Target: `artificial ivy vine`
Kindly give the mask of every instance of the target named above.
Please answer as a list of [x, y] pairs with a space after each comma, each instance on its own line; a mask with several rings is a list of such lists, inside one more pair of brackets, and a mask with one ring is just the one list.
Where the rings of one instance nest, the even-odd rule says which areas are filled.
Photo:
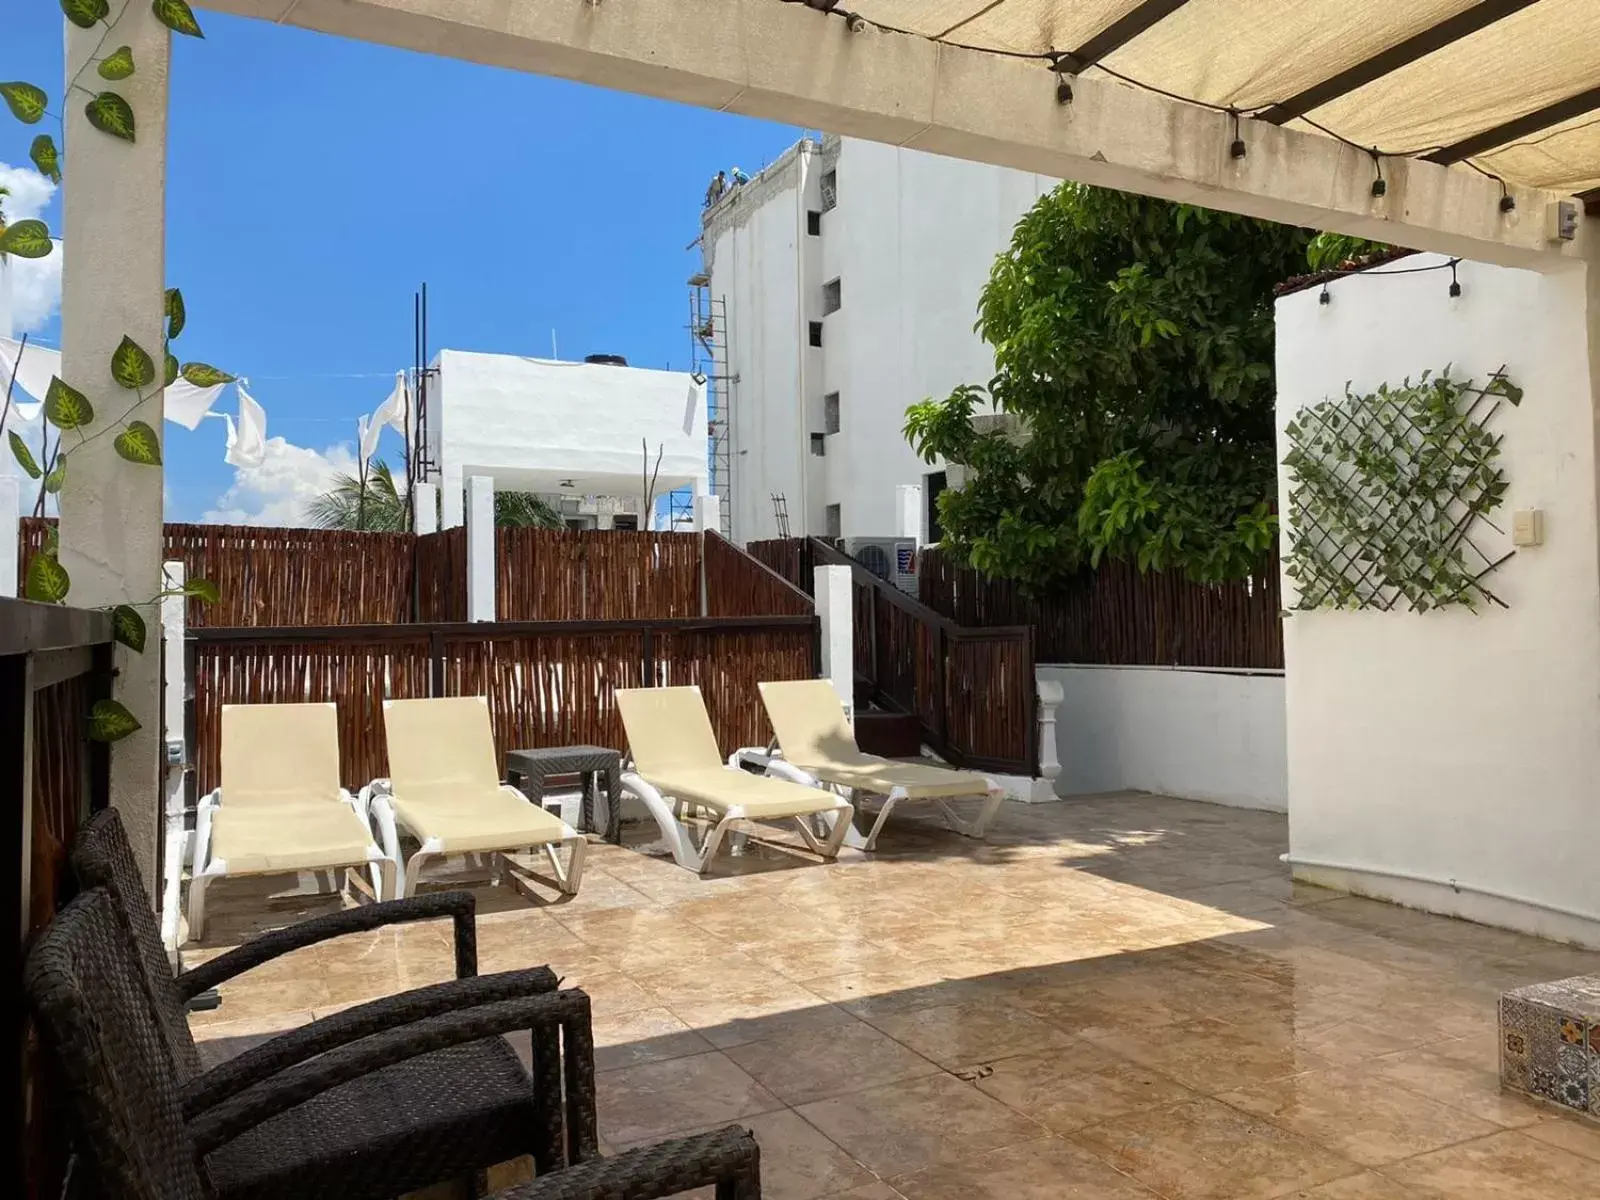
[[[160, 365], [152, 353], [125, 335], [107, 363], [111, 379], [134, 396], [125, 409], [93, 435], [83, 432], [96, 418], [88, 396], [59, 377], [52, 377], [44, 400], [45, 432], [42, 464], [15, 430], [8, 433], [11, 451], [27, 477], [41, 482], [36, 511], [42, 514], [45, 495], [59, 492], [65, 480], [69, 452], [110, 433], [116, 453], [130, 464], [160, 468], [162, 461], [159, 433], [146, 422], [130, 418], [140, 405], [181, 377], [199, 388], [232, 381], [234, 376], [202, 362], [180, 364], [169, 348], [187, 321], [182, 294], [174, 288], [165, 291], [165, 330]], [[65, 18], [85, 30], [104, 25], [99, 43], [64, 90], [85, 95], [84, 116], [95, 130], [130, 143], [136, 141], [137, 121], [130, 103], [116, 90], [80, 82], [91, 64], [102, 81], [113, 83], [133, 77], [137, 69], [131, 46], [119, 46], [102, 55], [110, 35], [132, 0], [124, 0], [115, 18], [110, 18], [110, 0], [58, 0]], [[121, 604], [110, 609], [115, 640], [141, 654], [147, 641], [147, 625], [140, 611], [168, 595], [195, 596], [210, 604], [219, 597], [214, 584], [195, 578], [176, 591], [164, 591], [143, 605]], [[29, 600], [63, 604], [70, 590], [71, 578], [60, 562], [54, 530], [45, 546], [30, 560], [23, 592]], [[0, 213], [0, 257], [42, 258], [52, 253], [53, 239], [45, 222], [31, 218], [7, 225]], [[47, 91], [27, 81], [0, 82], [0, 96], [16, 119], [33, 126], [49, 115], [62, 127], [60, 114], [50, 111]], [[91, 708], [89, 736], [105, 742], [118, 741], [141, 727], [131, 713], [116, 700], [100, 700]], [[153, 0], [151, 8], [156, 19], [174, 33], [200, 38], [204, 34], [186, 0]], [[49, 133], [34, 137], [29, 154], [36, 169], [59, 185], [61, 181], [61, 154]], [[0, 413], [0, 427], [9, 418], [19, 353]], [[63, 450], [62, 437], [74, 433], [77, 443]], [[48, 440], [51, 427], [57, 432], [53, 448]]]
[[1300, 593], [1294, 609], [1393, 609], [1403, 603], [1416, 612], [1457, 605], [1475, 610], [1481, 601], [1506, 607], [1483, 581], [1512, 555], [1487, 553], [1473, 540], [1480, 524], [1502, 533], [1491, 519], [1509, 487], [1498, 461], [1503, 437], [1489, 427], [1503, 403], [1519, 406], [1524, 392], [1498, 370], [1483, 384], [1452, 379], [1449, 369], [1359, 395], [1347, 386], [1344, 396], [1304, 408], [1284, 429], [1291, 448], [1282, 463], [1291, 473], [1288, 517], [1293, 536], [1284, 569]]

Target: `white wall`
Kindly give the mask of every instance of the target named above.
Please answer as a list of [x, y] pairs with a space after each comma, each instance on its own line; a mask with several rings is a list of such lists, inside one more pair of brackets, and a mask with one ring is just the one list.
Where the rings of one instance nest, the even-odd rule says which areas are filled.
[[1039, 665], [1038, 676], [1060, 684], [1064, 695], [1056, 717], [1056, 741], [1061, 770], [1054, 787], [1060, 796], [1132, 789], [1244, 807], [1284, 811], [1287, 805], [1284, 681], [1282, 674], [1255, 674], [1162, 668]]
[[[1546, 511], [1546, 545], [1523, 549], [1488, 581], [1510, 608], [1427, 613], [1322, 611], [1294, 614], [1285, 622], [1291, 854], [1300, 877], [1497, 924], [1600, 944], [1600, 924], [1570, 914], [1600, 918], [1600, 867], [1594, 838], [1600, 817], [1600, 568], [1597, 562], [1595, 424], [1585, 340], [1585, 281], [1581, 270], [1543, 275], [1463, 262], [1458, 271], [1464, 294], [1453, 305], [1447, 298], [1449, 272], [1346, 278], [1330, 285], [1331, 304], [1319, 305], [1316, 289], [1282, 298], [1276, 307], [1279, 428], [1301, 407], [1342, 393], [1347, 379], [1359, 390], [1453, 364], [1457, 375], [1483, 378], [1502, 365], [1527, 394], [1520, 409], [1505, 408], [1495, 420], [1510, 489], [1497, 523], [1508, 529], [1512, 510], [1535, 507]], [[1491, 554], [1509, 547], [1509, 538], [1484, 530], [1481, 542]], [[1441, 260], [1427, 256], [1403, 260], [1407, 268]], [[1285, 604], [1293, 603], [1293, 581], [1284, 579]]]
[[[993, 373], [992, 354], [973, 331], [978, 297], [998, 253], [1008, 245], [1016, 222], [1056, 182], [1040, 176], [852, 139], [830, 139], [825, 152], [786, 156], [709, 218], [706, 242], [714, 296], [727, 299], [730, 371], [740, 376], [733, 400], [733, 535], [740, 541], [777, 535], [769, 493], [786, 495], [793, 533], [823, 534], [826, 506], [839, 504], [844, 535], [891, 535], [897, 532], [896, 488], [921, 482], [931, 468], [915, 456], [901, 433], [907, 406], [965, 383], [987, 384]], [[836, 390], [841, 396], [841, 433], [827, 437], [825, 458], [811, 456], [809, 434], [824, 431], [823, 396]], [[821, 209], [820, 178], [827, 169], [837, 171], [839, 205], [823, 215], [821, 237], [806, 235], [806, 211]], [[842, 282], [842, 308], [824, 318], [821, 288], [836, 277]], [[824, 321], [824, 347], [808, 347], [806, 322]]]
[[[650, 469], [655, 470], [657, 448], [663, 449], [655, 494], [659, 496], [685, 484], [705, 492], [708, 478], [705, 389], [685, 373], [444, 350], [437, 357], [437, 386], [430, 396], [430, 421], [438, 427], [447, 524], [456, 524], [463, 478], [478, 474], [495, 478], [497, 489], [573, 495], [637, 496], [643, 492], [644, 443], [648, 443]], [[563, 492], [559, 484], [569, 478], [575, 486]]]

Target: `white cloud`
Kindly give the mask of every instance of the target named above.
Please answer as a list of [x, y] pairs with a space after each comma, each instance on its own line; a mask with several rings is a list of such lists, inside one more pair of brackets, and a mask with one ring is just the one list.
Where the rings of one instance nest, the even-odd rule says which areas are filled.
[[[10, 256], [4, 269], [9, 279], [10, 301], [10, 322], [16, 333], [33, 332], [43, 327], [58, 311], [61, 299], [62, 251], [58, 241], [50, 255], [42, 259], [24, 259]], [[41, 218], [56, 191], [56, 185], [40, 173], [27, 167], [12, 167], [0, 161], [0, 186], [10, 191], [1, 201], [7, 222]], [[0, 326], [5, 325], [5, 296], [0, 293]]]
[[323, 451], [292, 445], [280, 437], [267, 439], [265, 459], [259, 467], [235, 469], [234, 484], [219, 496], [215, 508], [203, 514], [203, 522], [273, 526], [304, 526], [309, 505], [333, 486], [336, 476], [356, 474], [355, 456], [348, 444], [333, 445]]

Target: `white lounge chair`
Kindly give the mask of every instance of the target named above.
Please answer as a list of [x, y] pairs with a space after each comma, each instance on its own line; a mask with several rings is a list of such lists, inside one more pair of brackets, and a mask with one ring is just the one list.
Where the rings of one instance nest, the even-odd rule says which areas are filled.
[[[852, 806], [843, 798], [781, 780], [754, 775], [724, 763], [698, 686], [617, 690], [615, 694], [628, 739], [632, 764], [620, 777], [624, 788], [646, 805], [679, 865], [701, 874], [708, 868], [726, 833], [747, 834], [757, 822], [794, 818], [808, 847], [825, 858], [836, 858], [844, 835], [851, 826]], [[698, 843], [684, 818], [690, 808], [705, 808], [714, 821]], [[832, 834], [821, 840], [811, 826], [812, 817], [832, 818]]]
[[[403, 826], [421, 845], [400, 870], [400, 896], [413, 895], [425, 861], [440, 855], [493, 853], [507, 856], [543, 847], [552, 866], [552, 883], [567, 895], [578, 893], [587, 845], [584, 836], [500, 780], [487, 699], [482, 696], [384, 701], [384, 720], [391, 777], [364, 788], [387, 850], [397, 865], [401, 863], [398, 829]], [[562, 862], [560, 850], [566, 848], [566, 863]]]
[[[872, 850], [889, 815], [901, 801], [928, 800], [937, 805], [950, 827], [966, 836], [982, 838], [1005, 796], [1002, 788], [984, 776], [925, 763], [908, 763], [861, 752], [836, 691], [827, 679], [765, 682], [758, 685], [782, 755], [769, 761], [768, 774], [794, 782], [845, 789], [857, 803], [864, 796], [883, 796], [883, 805], [865, 837], [852, 827], [844, 843], [858, 849]], [[975, 819], [962, 819], [950, 805], [950, 799], [980, 796], [984, 801]]]
[[189, 937], [204, 936], [206, 888], [217, 878], [310, 871], [331, 873], [337, 869], [367, 868], [378, 899], [394, 896], [396, 863], [374, 841], [364, 805], [341, 786], [337, 717], [333, 703], [224, 705], [221, 714], [221, 786], [205, 796], [199, 804], [189, 898]]

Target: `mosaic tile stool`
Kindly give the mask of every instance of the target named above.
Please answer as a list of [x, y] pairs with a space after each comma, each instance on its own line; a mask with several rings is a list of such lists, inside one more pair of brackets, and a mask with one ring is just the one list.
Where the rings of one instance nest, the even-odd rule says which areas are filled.
[[1600, 974], [1526, 986], [1501, 995], [1499, 1008], [1501, 1082], [1505, 1088], [1547, 1100], [1600, 1119]]

